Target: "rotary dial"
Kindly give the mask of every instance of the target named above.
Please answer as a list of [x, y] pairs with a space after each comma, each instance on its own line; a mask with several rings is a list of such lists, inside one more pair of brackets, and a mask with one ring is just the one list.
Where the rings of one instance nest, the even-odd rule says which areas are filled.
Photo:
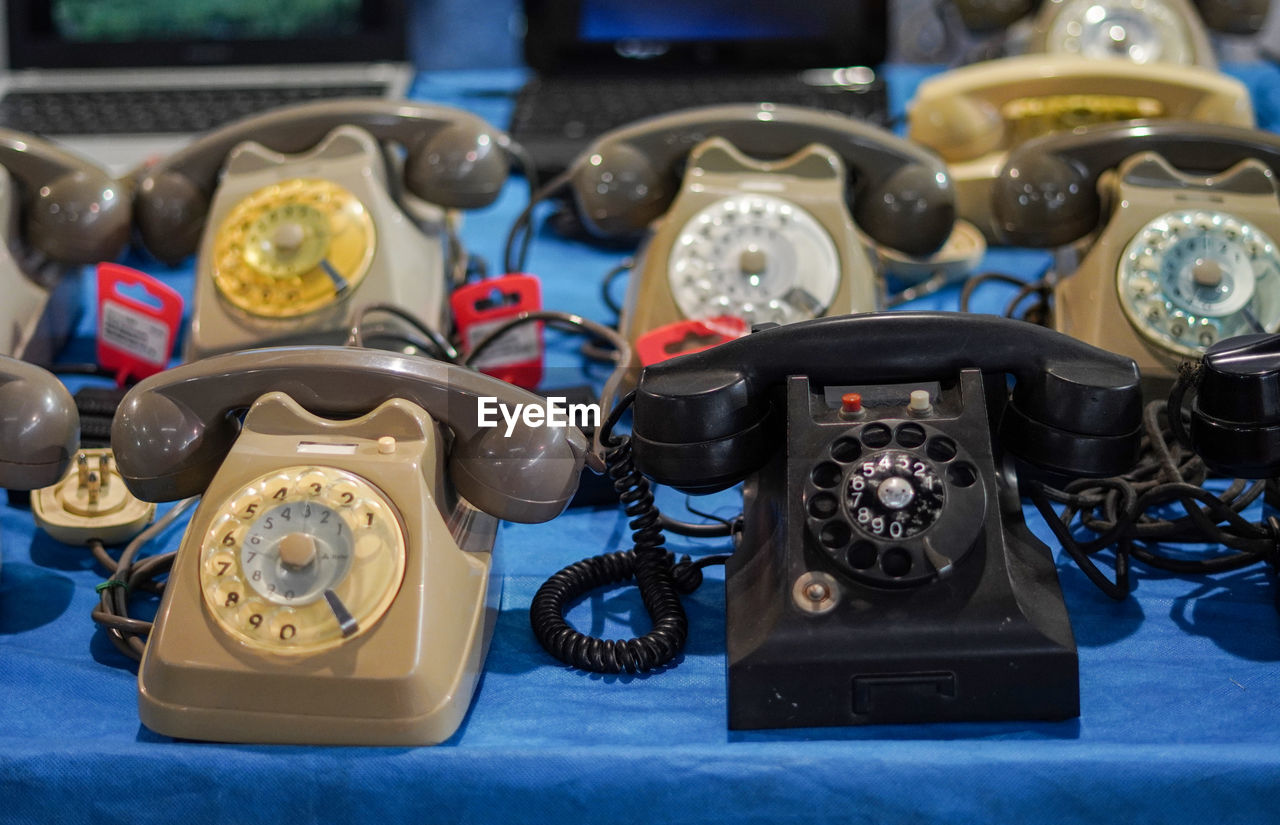
[[369, 269], [375, 246], [374, 226], [367, 209], [351, 192], [332, 182], [319, 179], [291, 179], [259, 189], [237, 204], [219, 228], [214, 240], [213, 275], [219, 294], [236, 307], [253, 315], [275, 318], [292, 318], [319, 310], [342, 297], [359, 284]]
[[945, 486], [931, 464], [917, 455], [902, 450], [887, 450], [869, 457], [857, 465], [849, 476], [845, 493], [845, 507], [855, 527], [868, 536], [877, 539], [898, 539], [916, 536], [934, 524], [945, 506]]
[[749, 325], [762, 322], [785, 323], [819, 317], [835, 298], [840, 276], [839, 256], [830, 235], [807, 210], [778, 198], [753, 194], [724, 198], [698, 211], [681, 230], [667, 262], [670, 285], [676, 304], [687, 319], [732, 315], [743, 318]]
[[1141, 64], [1156, 62], [1191, 64], [1194, 59], [1189, 33], [1185, 23], [1173, 9], [1159, 0], [1065, 0], [1049, 29], [1046, 49], [1052, 53], [1078, 54], [1090, 58], [1122, 58]]
[[1123, 311], [1139, 333], [1161, 347], [1186, 356], [1198, 356], [1215, 341], [1240, 334], [1280, 330], [1280, 257], [1273, 241], [1255, 225], [1220, 212], [1185, 210], [1163, 214], [1142, 227], [1126, 248], [1118, 267], [1117, 286]]
[[405, 540], [391, 505], [375, 487], [356, 475], [335, 468], [297, 467], [261, 476], [241, 488], [218, 509], [201, 547], [200, 581], [206, 608], [224, 630], [251, 647], [282, 654], [312, 653], [330, 648], [371, 628], [388, 609], [402, 581], [405, 564]]

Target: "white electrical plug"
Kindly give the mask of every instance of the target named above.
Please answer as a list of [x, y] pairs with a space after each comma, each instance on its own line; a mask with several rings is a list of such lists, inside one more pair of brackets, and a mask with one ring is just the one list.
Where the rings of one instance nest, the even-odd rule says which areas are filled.
[[155, 518], [155, 503], [142, 502], [130, 493], [116, 470], [113, 455], [109, 448], [81, 449], [65, 476], [54, 485], [37, 490], [32, 496], [32, 511], [38, 525], [53, 538], [70, 545], [88, 545], [95, 539], [109, 546], [126, 542], [138, 534]]

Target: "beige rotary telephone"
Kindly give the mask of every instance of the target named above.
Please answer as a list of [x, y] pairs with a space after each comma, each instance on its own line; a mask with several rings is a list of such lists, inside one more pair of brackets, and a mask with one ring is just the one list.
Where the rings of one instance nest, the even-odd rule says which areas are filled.
[[928, 256], [942, 247], [954, 225], [953, 191], [941, 163], [934, 156], [876, 127], [827, 113], [773, 104], [740, 104], [691, 109], [635, 123], [602, 136], [570, 167], [574, 201], [584, 225], [595, 237], [634, 240], [648, 230], [631, 283], [620, 330], [631, 341], [669, 323], [731, 316], [744, 324], [779, 323], [876, 309], [881, 299], [871, 247], [878, 244], [909, 256]]
[[[391, 745], [433, 744], [449, 737], [461, 723], [478, 680], [497, 609], [499, 588], [488, 586], [498, 519], [537, 523], [557, 516], [574, 494], [588, 445], [577, 428], [485, 426], [484, 410], [545, 403], [539, 396], [459, 366], [378, 350], [320, 346], [242, 351], [190, 363], [141, 381], [125, 398], [113, 423], [112, 440], [120, 474], [134, 495], [154, 502], [204, 494], [179, 548], [139, 670], [139, 712], [144, 725], [170, 736], [235, 742]], [[248, 408], [242, 428], [235, 413]]]
[[[199, 249], [191, 328], [184, 350], [185, 359], [272, 343], [341, 343], [359, 305], [391, 302], [439, 329], [447, 319], [446, 291], [450, 266], [449, 210], [483, 207], [495, 199], [508, 175], [507, 137], [474, 115], [447, 107], [411, 102], [344, 100], [289, 107], [239, 121], [211, 133], [153, 167], [139, 183], [136, 204], [137, 223], [145, 246], [162, 261], [175, 262]], [[383, 142], [404, 148], [403, 162]]]
[[1012, 148], [1038, 135], [1095, 123], [1144, 118], [1166, 118], [1252, 127], [1254, 115], [1247, 88], [1239, 81], [1206, 69], [1168, 64], [1142, 65], [1116, 60], [1093, 60], [1076, 56], [1031, 55], [991, 61], [961, 68], [924, 81], [908, 109], [908, 136], [944, 157], [956, 185], [959, 216], [979, 227], [991, 241], [997, 239], [991, 219], [991, 185]]
[[975, 32], [991, 32], [1009, 27], [1032, 14], [1026, 50], [1031, 53], [1073, 54], [1091, 58], [1121, 58], [1137, 63], [1177, 63], [1215, 69], [1216, 63], [1206, 27], [1227, 34], [1254, 34], [1262, 28], [1270, 4], [1268, 0], [1196, 0], [1195, 8], [1186, 0], [1044, 0], [956, 0], [954, 5], [966, 27]]
[[1030, 141], [1012, 153], [993, 190], [993, 210], [1002, 240], [1018, 246], [1061, 247], [1072, 244], [1088, 247], [1074, 274], [1063, 272], [1054, 287], [1053, 327], [1107, 350], [1130, 356], [1137, 362], [1150, 398], [1166, 393], [1181, 361], [1198, 357], [1216, 341], [1241, 334], [1280, 331], [1280, 193], [1275, 170], [1280, 169], [1280, 137], [1261, 131], [1210, 124], [1156, 121], [1100, 125]]
[[7, 240], [0, 248], [0, 354], [48, 364], [67, 339], [80, 311], [80, 280], [71, 270], [77, 266], [115, 258], [128, 240], [131, 210], [123, 189], [107, 173], [87, 160], [33, 136], [0, 129], [0, 224]]

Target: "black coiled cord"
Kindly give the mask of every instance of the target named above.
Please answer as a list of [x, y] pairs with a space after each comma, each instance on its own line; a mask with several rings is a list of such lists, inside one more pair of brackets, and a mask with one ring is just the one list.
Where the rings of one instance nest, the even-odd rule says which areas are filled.
[[[689, 625], [679, 594], [690, 594], [702, 584], [702, 566], [723, 562], [723, 557], [707, 557], [693, 563], [686, 555], [678, 562], [665, 548], [660, 514], [650, 484], [634, 466], [630, 437], [612, 437], [612, 429], [635, 398], [634, 390], [622, 399], [601, 428], [607, 472], [630, 520], [634, 546], [632, 550], [603, 554], [581, 560], [554, 574], [539, 588], [529, 609], [532, 629], [541, 646], [561, 662], [583, 670], [600, 673], [644, 673], [663, 666], [680, 654], [687, 640]], [[634, 578], [653, 628], [643, 636], [622, 640], [608, 640], [583, 634], [569, 625], [564, 617], [566, 607], [596, 588], [624, 583]]]

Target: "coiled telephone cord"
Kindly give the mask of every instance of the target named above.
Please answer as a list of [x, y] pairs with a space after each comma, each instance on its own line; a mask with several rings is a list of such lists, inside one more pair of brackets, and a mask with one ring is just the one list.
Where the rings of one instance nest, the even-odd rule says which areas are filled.
[[[724, 561], [724, 557], [712, 556], [693, 562], [687, 555], [678, 562], [665, 548], [661, 519], [650, 484], [634, 466], [630, 437], [612, 437], [612, 429], [634, 399], [634, 391], [624, 397], [601, 427], [607, 471], [624, 507], [633, 535], [634, 549], [585, 558], [552, 575], [538, 590], [529, 609], [532, 629], [539, 642], [552, 656], [573, 667], [597, 673], [645, 673], [673, 661], [682, 652], [690, 630], [680, 596], [694, 592], [702, 583], [702, 567]], [[568, 624], [564, 617], [567, 607], [594, 589], [635, 580], [653, 628], [643, 636], [622, 640], [608, 640], [583, 634]]]

